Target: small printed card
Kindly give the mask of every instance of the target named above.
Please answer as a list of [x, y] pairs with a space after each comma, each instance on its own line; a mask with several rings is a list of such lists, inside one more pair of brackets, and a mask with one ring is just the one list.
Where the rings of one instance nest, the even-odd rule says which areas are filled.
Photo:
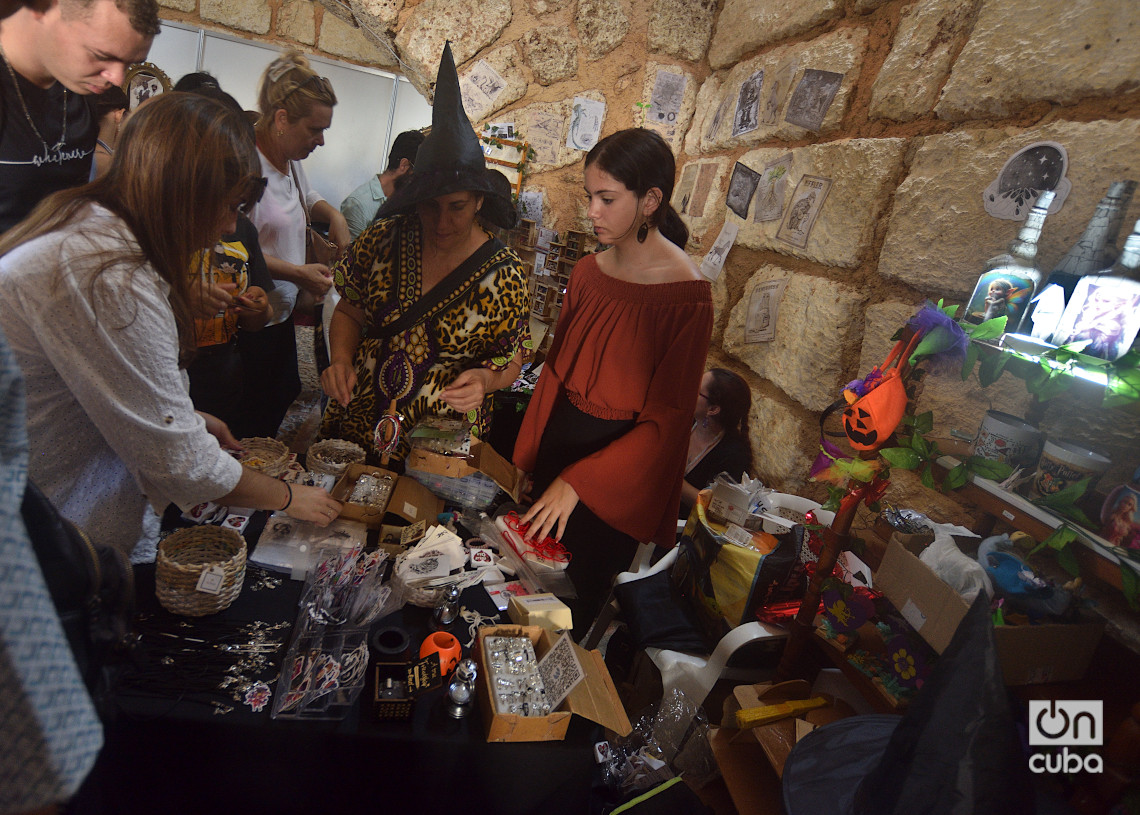
[[563, 633], [554, 645], [539, 662], [538, 669], [543, 680], [551, 710], [556, 710], [570, 693], [586, 676], [574, 650], [573, 643], [568, 633]]

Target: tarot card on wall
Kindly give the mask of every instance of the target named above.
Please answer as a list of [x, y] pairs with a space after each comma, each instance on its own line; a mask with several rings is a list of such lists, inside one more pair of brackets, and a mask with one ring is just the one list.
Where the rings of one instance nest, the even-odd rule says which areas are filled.
[[757, 223], [779, 220], [782, 215], [786, 196], [787, 178], [792, 166], [792, 153], [787, 153], [765, 165], [755, 195], [755, 206], [753, 212], [753, 221]]
[[760, 179], [760, 174], [751, 168], [737, 161], [730, 180], [726, 203], [727, 207], [741, 219], [746, 219], [749, 206]]
[[1016, 268], [1003, 268], [987, 272], [981, 275], [966, 308], [965, 318], [967, 322], [976, 323], [1003, 316], [1007, 317], [1007, 330], [1012, 331], [1016, 328], [1026, 306], [1033, 296], [1035, 284], [1033, 278], [1018, 276]]
[[761, 70], [754, 73], [742, 84], [738, 97], [732, 133], [734, 137], [757, 129], [759, 125], [759, 115], [760, 95], [765, 73]]
[[813, 69], [806, 69], [795, 89], [788, 104], [785, 121], [814, 132], [819, 132], [826, 114], [843, 80], [843, 74]]
[[1114, 362], [1129, 350], [1140, 328], [1140, 282], [1123, 278], [1104, 276], [1087, 276], [1080, 279], [1066, 307], [1052, 342], [1057, 345], [1086, 343], [1080, 353]]
[[799, 181], [792, 196], [791, 204], [777, 232], [776, 239], [801, 249], [806, 247], [811, 231], [830, 190], [832, 183], [832, 179], [815, 176], [804, 175]]

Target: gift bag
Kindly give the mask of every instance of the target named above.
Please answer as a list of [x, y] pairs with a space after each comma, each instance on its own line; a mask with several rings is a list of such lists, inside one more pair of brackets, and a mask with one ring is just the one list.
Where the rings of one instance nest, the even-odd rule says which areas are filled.
[[734, 542], [726, 527], [709, 520], [704, 505], [699, 499], [690, 515], [679, 544], [683, 548], [672, 571], [672, 578], [695, 612], [705, 638], [715, 643], [731, 629], [756, 619], [757, 612], [764, 604], [777, 598], [786, 599], [802, 591], [802, 570], [798, 569], [800, 542], [804, 528], [798, 527], [778, 536], [761, 531], [746, 532], [750, 539], [747, 543]]

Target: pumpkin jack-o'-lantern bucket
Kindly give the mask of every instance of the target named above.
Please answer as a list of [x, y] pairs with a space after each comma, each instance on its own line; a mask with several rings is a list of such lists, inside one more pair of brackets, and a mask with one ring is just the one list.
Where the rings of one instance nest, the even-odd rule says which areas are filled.
[[900, 339], [884, 361], [861, 381], [859, 390], [848, 388], [837, 406], [845, 401], [847, 405], [842, 417], [843, 430], [852, 448], [862, 451], [872, 451], [882, 445], [898, 427], [905, 413], [907, 404], [906, 381], [912, 369], [909, 361], [921, 337], [918, 332], [909, 338]]

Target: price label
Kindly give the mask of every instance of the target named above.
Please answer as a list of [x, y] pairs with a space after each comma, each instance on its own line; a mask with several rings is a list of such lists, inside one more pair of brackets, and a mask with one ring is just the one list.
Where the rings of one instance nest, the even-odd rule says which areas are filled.
[[196, 590], [202, 592], [214, 595], [220, 594], [225, 577], [225, 573], [221, 567], [215, 565], [207, 568], [202, 572], [196, 586]]

